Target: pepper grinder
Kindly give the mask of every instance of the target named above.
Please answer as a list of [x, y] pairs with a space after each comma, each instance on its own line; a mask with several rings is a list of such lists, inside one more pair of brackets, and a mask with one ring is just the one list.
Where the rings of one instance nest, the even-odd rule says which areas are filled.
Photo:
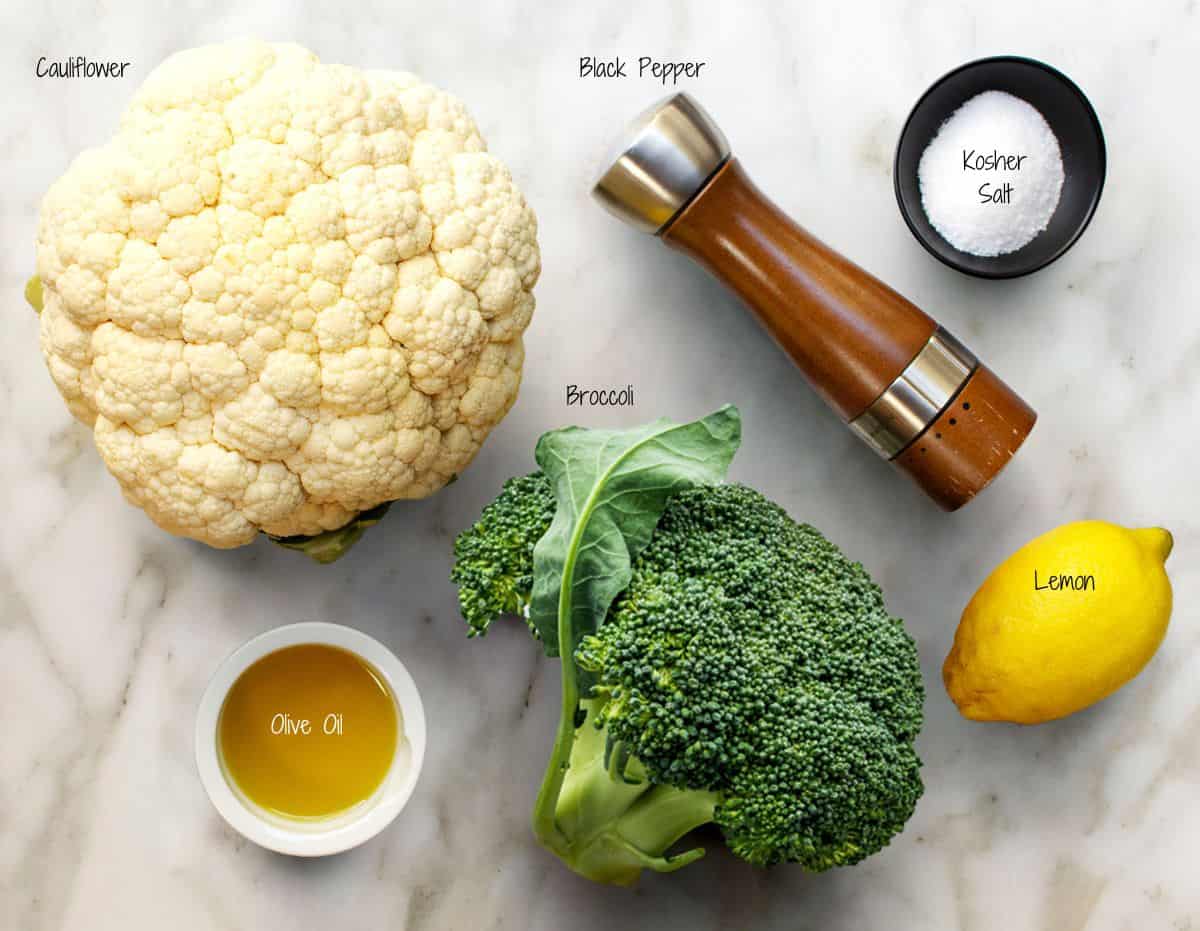
[[758, 190], [743, 169], [718, 126], [691, 96], [680, 92], [638, 116], [593, 189], [594, 197], [619, 218], [690, 256], [735, 292], [748, 306], [821, 395], [863, 441], [915, 481], [942, 508], [951, 512], [973, 499], [1009, 461], [1035, 424], [1036, 412], [962, 344], [916, 306], [800, 227]]

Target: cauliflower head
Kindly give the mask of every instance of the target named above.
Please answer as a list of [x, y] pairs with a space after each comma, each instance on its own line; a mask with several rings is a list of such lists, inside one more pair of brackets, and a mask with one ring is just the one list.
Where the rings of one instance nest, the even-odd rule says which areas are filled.
[[179, 52], [155, 69], [129, 105], [111, 142], [81, 154], [42, 200], [37, 248], [42, 351], [52, 377], [73, 415], [92, 428], [99, 453], [129, 499], [165, 530], [223, 548], [248, 544], [260, 530], [275, 537], [315, 537], [345, 528], [386, 501], [428, 496], [461, 472], [516, 399], [523, 362], [522, 335], [531, 318], [540, 266], [535, 216], [460, 101], [409, 74], [325, 64], [299, 45], [240, 41]]

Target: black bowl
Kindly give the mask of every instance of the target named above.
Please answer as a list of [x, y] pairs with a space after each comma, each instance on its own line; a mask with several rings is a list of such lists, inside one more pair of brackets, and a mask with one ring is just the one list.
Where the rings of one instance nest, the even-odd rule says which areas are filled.
[[[940, 261], [966, 274], [988, 278], [1013, 278], [1041, 269], [1066, 252], [1087, 227], [1099, 201], [1106, 173], [1106, 152], [1102, 130], [1095, 111], [1080, 89], [1066, 75], [1043, 63], [1023, 57], [1001, 56], [982, 59], [960, 66], [935, 82], [916, 103], [902, 130], [894, 161], [894, 185], [901, 213], [916, 239]], [[979, 257], [957, 250], [933, 228], [922, 207], [917, 168], [924, 150], [945, 120], [967, 100], [987, 90], [1005, 91], [1025, 100], [1040, 111], [1056, 135], [1061, 149], [1065, 174], [1059, 204], [1046, 229], [1017, 251], [994, 257]]]

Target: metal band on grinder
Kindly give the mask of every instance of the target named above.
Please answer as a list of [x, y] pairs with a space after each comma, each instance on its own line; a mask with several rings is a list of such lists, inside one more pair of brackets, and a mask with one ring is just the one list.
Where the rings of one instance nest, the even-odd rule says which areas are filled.
[[890, 460], [904, 450], [947, 406], [978, 365], [976, 357], [946, 330], [938, 328], [918, 354], [884, 392], [861, 414], [849, 424], [850, 428], [882, 457]]

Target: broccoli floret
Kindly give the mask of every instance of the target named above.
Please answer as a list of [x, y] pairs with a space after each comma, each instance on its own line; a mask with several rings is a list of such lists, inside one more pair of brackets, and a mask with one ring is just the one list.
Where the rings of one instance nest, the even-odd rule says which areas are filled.
[[611, 698], [598, 712], [610, 740], [637, 759], [653, 783], [722, 793], [714, 818], [735, 853], [760, 866], [792, 860], [814, 871], [858, 861], [882, 848], [909, 818], [920, 795], [919, 762], [912, 745], [922, 721], [923, 688], [915, 645], [900, 622], [886, 613], [881, 592], [859, 564], [851, 562], [813, 527], [795, 523], [784, 511], [748, 487], [727, 485], [685, 491], [672, 499], [650, 543], [635, 563], [633, 579], [597, 633], [581, 642], [576, 660], [606, 685]]
[[[541, 840], [581, 874], [607, 882], [632, 883], [643, 868], [672, 871], [702, 855], [701, 848], [670, 856], [676, 842], [701, 824], [715, 823], [734, 854], [758, 866], [792, 861], [813, 872], [855, 863], [883, 848], [904, 827], [923, 791], [914, 741], [922, 722], [923, 687], [915, 645], [899, 620], [887, 615], [881, 592], [866, 572], [810, 526], [798, 524], [761, 494], [741, 485], [719, 485], [686, 490], [672, 497], [647, 546], [634, 561], [632, 578], [595, 634], [582, 638], [574, 660], [598, 684], [576, 713], [576, 735], [555, 813], [558, 832]], [[533, 500], [522, 503], [506, 492], [460, 542], [469, 556], [489, 552], [519, 592], [507, 603], [528, 603], [534, 533], [548, 525], [555, 509], [548, 484], [534, 475], [518, 481]], [[465, 615], [478, 633], [478, 605], [501, 603], [493, 594], [459, 589]], [[457, 575], [460, 584], [493, 578], [477, 568]]]
[[556, 499], [544, 473], [537, 472], [527, 476], [512, 478], [505, 482], [499, 496], [484, 509], [479, 520], [456, 538], [454, 549], [455, 560], [450, 579], [458, 586], [460, 606], [471, 636], [483, 635], [493, 621], [503, 615], [525, 616], [533, 586], [533, 548], [553, 520]]

